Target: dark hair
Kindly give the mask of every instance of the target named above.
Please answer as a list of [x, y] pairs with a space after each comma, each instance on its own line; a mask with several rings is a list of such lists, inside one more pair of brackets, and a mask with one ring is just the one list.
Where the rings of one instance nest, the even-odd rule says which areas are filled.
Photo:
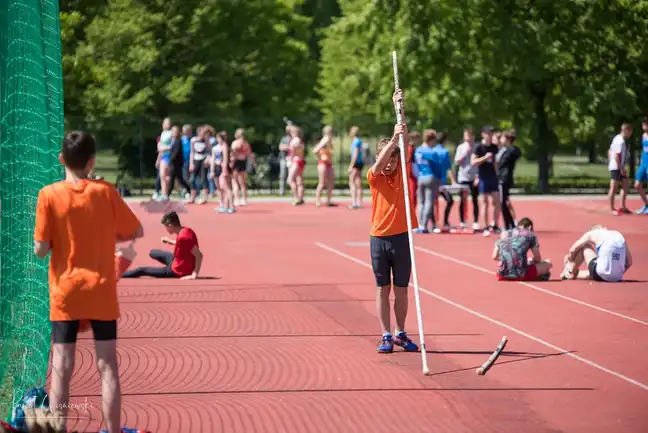
[[166, 213], [162, 218], [161, 223], [166, 226], [175, 226], [177, 227], [181, 225], [180, 220], [178, 214], [174, 211], [173, 211]]
[[[385, 147], [390, 143], [391, 139], [389, 138], [383, 138], [377, 143], [376, 150], [376, 156], [380, 155], [380, 154]], [[395, 147], [390, 156], [395, 157], [399, 155], [399, 147]]]
[[443, 144], [444, 144], [447, 139], [447, 134], [443, 132], [439, 132], [437, 136], [437, 142]]
[[522, 218], [518, 223], [518, 227], [521, 227], [526, 229], [533, 230], [533, 223], [529, 218], [525, 217], [526, 218]]
[[84, 131], [72, 131], [65, 136], [62, 145], [61, 151], [64, 163], [70, 170], [82, 170], [86, 168], [89, 162], [96, 154], [96, 141], [90, 134]]
[[426, 143], [428, 143], [431, 141], [435, 141], [437, 137], [437, 132], [433, 129], [426, 129], [428, 130], [424, 130], [424, 135], [423, 135], [425, 144]]
[[648, 117], [644, 117], [642, 121], [643, 124], [648, 124]]

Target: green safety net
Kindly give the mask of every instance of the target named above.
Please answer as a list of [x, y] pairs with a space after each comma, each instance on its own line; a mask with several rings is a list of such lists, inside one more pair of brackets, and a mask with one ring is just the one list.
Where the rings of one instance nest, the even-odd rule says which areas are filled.
[[57, 157], [64, 130], [60, 26], [58, 0], [0, 0], [0, 301], [0, 416], [5, 416], [29, 387], [45, 384], [50, 347], [50, 333], [47, 276], [48, 261], [33, 255], [33, 233], [36, 198], [40, 188], [61, 178], [62, 173]]

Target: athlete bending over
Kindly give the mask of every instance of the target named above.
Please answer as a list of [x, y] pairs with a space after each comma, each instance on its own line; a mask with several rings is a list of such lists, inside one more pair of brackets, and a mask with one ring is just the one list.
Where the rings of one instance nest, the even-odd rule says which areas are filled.
[[[497, 273], [498, 280], [503, 281], [530, 281], [549, 280], [552, 263], [547, 260], [543, 260], [541, 255], [537, 238], [533, 230], [533, 222], [528, 218], [523, 218], [515, 229], [503, 231], [500, 238], [496, 241], [492, 256], [493, 260], [499, 261], [499, 269]], [[532, 252], [532, 261], [529, 261], [527, 257], [529, 250]]]
[[614, 282], [620, 282], [624, 274], [632, 265], [632, 257], [623, 235], [615, 230], [610, 230], [601, 225], [595, 225], [573, 244], [565, 258], [565, 267], [561, 276], [562, 280], [579, 278], [579, 269], [581, 265], [585, 264], [589, 272], [582, 277], [585, 279], [591, 279], [595, 281]]

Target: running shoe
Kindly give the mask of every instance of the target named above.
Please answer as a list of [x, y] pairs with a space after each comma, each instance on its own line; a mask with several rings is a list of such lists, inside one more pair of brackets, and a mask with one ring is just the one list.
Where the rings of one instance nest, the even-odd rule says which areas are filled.
[[612, 215], [617, 216], [621, 215], [620, 211], [615, 209], [612, 209], [611, 212]]
[[644, 205], [641, 209], [637, 210], [635, 213], [639, 215], [642, 214], [648, 214], [648, 205]]
[[382, 339], [377, 349], [378, 353], [390, 353], [393, 351], [394, 341], [393, 336], [390, 334], [387, 334], [383, 335]]
[[411, 352], [418, 351], [418, 346], [407, 336], [406, 332], [399, 332], [393, 339], [393, 343], [401, 347], [406, 351]]
[[624, 214], [632, 214], [632, 212], [627, 208], [625, 207], [620, 209], [620, 212]]
[[476, 222], [472, 224], [474, 225], [472, 226], [474, 231], [478, 231], [480, 230], [480, 226], [479, 223]]
[[414, 233], [421, 234], [426, 234], [430, 232], [427, 229], [423, 228], [418, 228], [414, 230]]

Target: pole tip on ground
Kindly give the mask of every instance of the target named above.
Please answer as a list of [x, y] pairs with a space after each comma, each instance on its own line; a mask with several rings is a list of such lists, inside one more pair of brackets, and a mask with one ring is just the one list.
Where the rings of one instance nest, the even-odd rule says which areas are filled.
[[483, 376], [485, 373], [485, 369], [481, 367], [476, 370], [477, 375]]
[[423, 370], [423, 374], [427, 376], [431, 375], [431, 374], [430, 370], [426, 368], [426, 369]]

